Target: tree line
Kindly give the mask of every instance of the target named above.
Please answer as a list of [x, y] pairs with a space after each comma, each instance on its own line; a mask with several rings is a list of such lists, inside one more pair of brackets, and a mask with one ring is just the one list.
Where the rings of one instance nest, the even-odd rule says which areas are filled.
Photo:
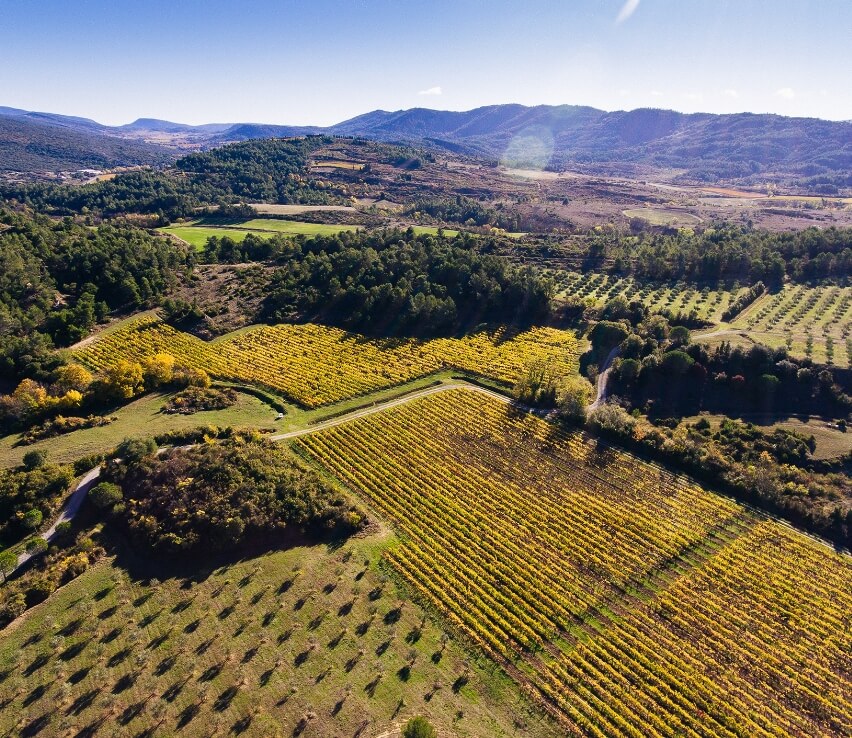
[[638, 235], [626, 235], [615, 233], [593, 232], [573, 242], [572, 249], [576, 249], [585, 267], [653, 281], [676, 280], [709, 284], [724, 282], [743, 281], [753, 284], [761, 281], [771, 289], [778, 288], [785, 279], [801, 282], [829, 279], [846, 279], [852, 276], [852, 228], [811, 228], [794, 232], [775, 232], [729, 224], [713, 226], [697, 233], [685, 228], [673, 233], [644, 232]]
[[411, 229], [363, 233], [344, 233], [337, 236], [282, 242], [276, 258], [279, 264], [272, 277], [261, 310], [261, 318], [270, 322], [315, 320], [369, 333], [433, 335], [446, 334], [486, 322], [523, 324], [548, 318], [554, 284], [534, 269], [514, 267], [504, 259], [489, 253], [492, 242], [462, 234], [450, 240], [415, 234]]

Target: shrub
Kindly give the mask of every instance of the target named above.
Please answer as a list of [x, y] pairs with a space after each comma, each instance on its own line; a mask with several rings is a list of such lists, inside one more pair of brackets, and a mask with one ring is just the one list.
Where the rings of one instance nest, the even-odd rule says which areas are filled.
[[557, 392], [556, 403], [560, 417], [572, 422], [581, 423], [586, 420], [586, 409], [592, 396], [593, 389], [589, 382], [581, 377], [568, 377], [563, 380]]
[[672, 344], [681, 346], [686, 345], [690, 342], [690, 332], [688, 328], [679, 325], [672, 328], [669, 335], [669, 339], [672, 343]]
[[14, 571], [17, 565], [17, 556], [11, 549], [0, 551], [0, 571], [3, 574], [4, 582], [6, 581], [6, 576], [13, 571]]
[[26, 529], [31, 531], [39, 528], [42, 523], [43, 515], [41, 511], [35, 507], [23, 514], [23, 524]]
[[403, 738], [436, 738], [437, 734], [435, 729], [423, 716], [418, 716], [410, 719], [403, 728], [402, 734]]
[[163, 407], [163, 413], [192, 414], [199, 411], [222, 409], [233, 406], [237, 399], [237, 394], [234, 389], [227, 387], [221, 389], [205, 387], [190, 386], [169, 399]]
[[636, 420], [621, 407], [611, 404], [604, 404], [590, 413], [588, 421], [591, 427], [605, 433], [625, 437], [632, 437], [633, 431], [636, 425]]
[[26, 545], [26, 552], [32, 555], [37, 555], [45, 552], [48, 547], [48, 542], [43, 538], [37, 537], [29, 540]]
[[94, 487], [89, 493], [89, 498], [96, 507], [103, 510], [110, 509], [123, 500], [123, 494], [121, 489], [118, 485], [108, 482], [101, 482]]
[[126, 400], [143, 391], [144, 387], [143, 367], [138, 363], [121, 359], [106, 370], [103, 383], [106, 392], [109, 397], [120, 400]]
[[674, 375], [681, 375], [686, 373], [695, 362], [689, 355], [679, 350], [675, 350], [664, 353], [661, 359], [661, 369], [665, 372]]
[[608, 321], [599, 321], [592, 329], [589, 334], [590, 339], [594, 353], [600, 359], [605, 358], [607, 353], [614, 347], [618, 345], [628, 337], [629, 331], [620, 323]]
[[24, 613], [27, 608], [27, 604], [23, 594], [19, 592], [11, 596], [4, 604], [0, 616], [0, 620], [7, 622], [11, 622]]
[[30, 607], [43, 601], [56, 589], [56, 585], [51, 579], [46, 576], [41, 576], [32, 580], [25, 592], [25, 598], [27, 606]]
[[46, 462], [46, 455], [43, 451], [33, 450], [26, 453], [23, 457], [23, 466], [28, 470], [32, 470], [43, 466]]
[[102, 463], [104, 459], [104, 454], [92, 454], [82, 457], [73, 463], [73, 470], [75, 475], [78, 476], [88, 471], [92, 468]]
[[97, 415], [91, 415], [87, 417], [66, 417], [61, 415], [46, 421], [29, 429], [24, 435], [21, 442], [22, 445], [34, 443], [40, 440], [87, 428], [103, 426], [115, 421], [115, 417], [105, 417]]
[[127, 463], [134, 463], [149, 455], [154, 454], [157, 450], [157, 445], [155, 441], [151, 439], [124, 439], [116, 448], [113, 453], [113, 457], [118, 458]]
[[56, 526], [55, 531], [56, 537], [61, 541], [65, 541], [69, 540], [72, 528], [72, 523], [68, 520], [59, 522]]

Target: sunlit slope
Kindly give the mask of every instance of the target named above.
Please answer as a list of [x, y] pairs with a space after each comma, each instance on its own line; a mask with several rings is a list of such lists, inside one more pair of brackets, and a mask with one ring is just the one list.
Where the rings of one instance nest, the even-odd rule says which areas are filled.
[[397, 527], [403, 542], [387, 555], [390, 562], [409, 583], [463, 633], [504, 664], [514, 679], [573, 730], [589, 736], [839, 736], [852, 734], [852, 562], [821, 544], [626, 453], [597, 445], [578, 433], [568, 433], [480, 394], [458, 389], [301, 438], [296, 446], [336, 475]]
[[309, 408], [403, 382], [443, 368], [457, 368], [507, 382], [518, 380], [534, 361], [549, 360], [557, 372], [576, 372], [579, 347], [573, 332], [543, 327], [518, 332], [507, 329], [480, 332], [461, 338], [419, 339], [375, 339], [316, 324], [286, 324], [248, 329], [209, 344], [154, 319], [141, 319], [109, 334], [76, 352], [75, 358], [95, 370], [101, 370], [122, 359], [140, 360], [159, 352], [169, 353], [181, 362], [204, 369], [215, 377], [268, 386]]

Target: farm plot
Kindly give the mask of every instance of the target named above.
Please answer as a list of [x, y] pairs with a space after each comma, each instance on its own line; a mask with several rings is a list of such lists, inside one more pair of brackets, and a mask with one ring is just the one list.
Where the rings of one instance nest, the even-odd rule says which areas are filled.
[[444, 735], [458, 734], [482, 738], [516, 735], [512, 721], [522, 718], [536, 737], [558, 735], [510, 685], [482, 671], [376, 567], [376, 536], [352, 541], [333, 551], [319, 544], [266, 554], [188, 578], [154, 570], [162, 581], [132, 576], [106, 561], [83, 573], [6, 631], [0, 631], [0, 732], [6, 736], [90, 736], [126, 738], [159, 736], [268, 738], [272, 736], [375, 736], [416, 714], [426, 715]]
[[698, 288], [682, 283], [657, 284], [637, 281], [631, 277], [622, 277], [598, 273], [559, 272], [555, 274], [560, 296], [592, 300], [598, 306], [619, 295], [630, 301], [639, 300], [652, 312], [665, 312], [688, 315], [710, 322], [718, 322], [726, 309], [739, 292], [739, 288], [728, 290], [722, 289]]
[[764, 295], [734, 320], [733, 327], [747, 330], [755, 340], [777, 345], [786, 344], [793, 355], [809, 356], [818, 362], [832, 363], [841, 366], [852, 366], [852, 287], [835, 285], [811, 287], [803, 285], [789, 285], [777, 293]]
[[172, 226], [160, 229], [160, 232], [170, 234], [194, 247], [197, 252], [203, 250], [209, 238], [214, 237], [219, 238], [226, 236], [236, 242], [242, 242], [249, 233], [264, 238], [271, 238], [275, 232], [254, 231], [236, 228], [225, 229], [216, 227], [187, 225], [185, 226]]
[[701, 218], [693, 214], [678, 210], [671, 210], [652, 208], [637, 208], [622, 211], [624, 216], [631, 219], [635, 218], [643, 220], [653, 226], [687, 226], [696, 225], [702, 222]]
[[852, 733], [852, 668], [849, 614], [852, 604], [852, 562], [804, 536], [625, 453], [596, 445], [580, 434], [565, 432], [477, 393], [459, 390], [431, 396], [389, 411], [300, 438], [295, 447], [332, 472], [396, 526], [402, 542], [386, 554], [388, 561], [451, 625], [496, 660], [573, 734], [596, 736], [688, 736], [697, 737], [840, 736]]
[[508, 383], [517, 382], [532, 362], [550, 359], [558, 372], [565, 374], [577, 371], [579, 345], [573, 333], [549, 328], [535, 328], [519, 333], [501, 329], [473, 334], [460, 339], [448, 338], [424, 341], [413, 339], [373, 339], [316, 324], [282, 325], [256, 328], [239, 332], [210, 344], [155, 320], [145, 319], [115, 331], [75, 353], [74, 358], [99, 372], [123, 358], [138, 361], [161, 352], [172, 354], [179, 362], [204, 369], [215, 377], [270, 387], [306, 407], [314, 407], [397, 384], [446, 368], [464, 370]]
[[335, 235], [342, 232], [350, 232], [358, 230], [359, 226], [302, 222], [275, 218], [256, 218], [240, 223], [230, 224], [226, 226], [195, 221], [185, 224], [166, 227], [159, 230], [163, 233], [170, 234], [192, 245], [198, 250], [202, 250], [210, 237], [227, 237], [240, 243], [250, 233], [263, 238], [269, 238], [277, 234], [292, 236], [301, 235], [307, 236], [328, 235]]
[[359, 226], [302, 222], [282, 219], [264, 218], [256, 218], [235, 225], [237, 228], [246, 229], [254, 231], [282, 233], [288, 235], [304, 235], [308, 236], [325, 235], [334, 235], [344, 232], [351, 232], [359, 230]]

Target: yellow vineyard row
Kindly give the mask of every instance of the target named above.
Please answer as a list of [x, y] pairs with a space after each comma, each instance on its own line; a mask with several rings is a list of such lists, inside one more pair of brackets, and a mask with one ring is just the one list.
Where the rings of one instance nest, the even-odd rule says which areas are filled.
[[852, 734], [852, 562], [801, 535], [630, 455], [594, 443], [475, 392], [456, 389], [298, 439], [297, 446], [362, 495], [397, 528], [402, 542], [387, 553], [390, 562], [417, 592], [494, 658], [577, 734], [596, 736], [778, 737]]
[[170, 353], [181, 363], [203, 369], [215, 377], [267, 386], [308, 407], [314, 407], [404, 382], [444, 368], [456, 368], [511, 383], [519, 379], [532, 362], [550, 360], [558, 372], [566, 374], [577, 370], [578, 343], [573, 333], [545, 327], [516, 332], [505, 329], [477, 333], [461, 338], [419, 339], [374, 339], [317, 324], [281, 325], [255, 328], [209, 343], [175, 329], [155, 319], [140, 319], [95, 341], [76, 352], [75, 358], [95, 370], [102, 370], [121, 359], [138, 361], [158, 353]]

